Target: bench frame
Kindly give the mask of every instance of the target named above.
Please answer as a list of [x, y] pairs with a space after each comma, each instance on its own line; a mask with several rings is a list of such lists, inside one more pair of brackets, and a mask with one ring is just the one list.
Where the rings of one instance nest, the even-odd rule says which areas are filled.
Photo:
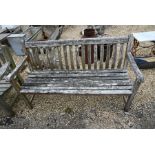
[[[140, 85], [144, 80], [144, 78], [135, 61], [131, 53], [132, 52], [134, 39], [132, 35], [128, 35], [130, 36], [120, 37], [112, 37], [98, 38], [94, 38], [75, 40], [63, 40], [55, 41], [57, 40], [47, 41], [28, 42], [25, 42], [25, 49], [26, 55], [27, 55], [7, 77], [7, 80], [11, 82], [13, 86], [20, 95], [20, 93], [21, 87], [18, 85], [15, 79], [15, 78], [21, 71], [24, 67], [27, 62], [29, 66], [31, 66], [30, 70], [34, 70], [30, 55], [27, 49], [30, 47], [31, 48], [39, 47], [48, 48], [49, 46], [52, 47], [64, 45], [71, 45], [69, 46], [77, 45], [81, 45], [81, 46], [86, 44], [89, 45], [96, 44], [96, 45], [105, 43], [106, 44], [110, 44], [114, 43], [114, 44], [122, 42], [127, 42], [126, 56], [125, 57], [126, 61], [124, 61], [124, 67], [125, 65], [126, 69], [129, 64], [136, 78], [133, 85], [132, 94], [127, 96], [128, 97], [123, 96], [123, 97], [125, 104], [124, 110], [127, 111], [129, 110], [133, 100], [140, 86]], [[28, 105], [31, 107], [31, 103], [23, 93], [23, 98], [27, 104]], [[89, 68], [89, 63], [88, 65], [88, 70]], [[115, 60], [115, 55], [114, 58]]]

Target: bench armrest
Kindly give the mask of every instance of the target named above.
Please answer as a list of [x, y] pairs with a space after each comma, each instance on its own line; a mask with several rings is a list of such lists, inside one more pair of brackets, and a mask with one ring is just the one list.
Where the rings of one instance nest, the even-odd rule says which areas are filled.
[[140, 70], [139, 69], [135, 61], [133, 56], [132, 56], [131, 52], [127, 52], [127, 55], [128, 61], [130, 64], [132, 68], [132, 69], [134, 72], [136, 76], [136, 80], [140, 82], [144, 82], [144, 77]]
[[26, 63], [28, 57], [25, 57], [16, 67], [7, 77], [6, 75], [6, 80], [9, 81], [10, 81], [18, 74], [21, 69], [22, 71], [22, 67], [23, 68], [25, 63]]

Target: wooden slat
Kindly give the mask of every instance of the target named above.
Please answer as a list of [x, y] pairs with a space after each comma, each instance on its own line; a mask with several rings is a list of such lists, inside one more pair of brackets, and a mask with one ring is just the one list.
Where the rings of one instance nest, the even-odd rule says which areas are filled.
[[33, 60], [32, 53], [32, 49], [30, 48], [27, 49], [28, 60], [31, 68], [34, 70], [35, 67], [33, 66], [35, 66]]
[[107, 45], [106, 57], [105, 68], [106, 69], [110, 68], [109, 67], [110, 59], [110, 45]]
[[7, 81], [9, 81], [15, 77], [13, 76], [16, 76], [19, 72], [24, 66], [24, 65], [26, 62], [28, 58], [27, 56], [22, 60], [21, 61], [11, 73], [6, 77]]
[[5, 83], [7, 84], [0, 84], [0, 88], [7, 88], [11, 86], [11, 84], [9, 83]]
[[85, 46], [83, 45], [81, 46], [81, 50], [82, 62], [82, 66], [85, 71]]
[[97, 45], [94, 45], [94, 69], [97, 70]]
[[46, 94], [50, 93], [65, 94], [88, 94], [101, 95], [105, 94], [108, 95], [112, 95], [112, 94], [114, 95], [119, 94], [117, 95], [121, 94], [120, 95], [132, 94], [132, 91], [130, 90], [53, 90], [51, 89], [47, 90], [37, 89], [39, 90], [27, 89], [23, 89], [19, 92], [24, 93], [39, 93], [43, 94], [42, 93]]
[[41, 62], [39, 56], [39, 49], [37, 47], [35, 50], [35, 54], [37, 62], [39, 68], [41, 69]]
[[31, 53], [33, 64], [35, 68], [36, 69], [37, 69], [38, 61], [37, 62], [36, 52], [36, 48], [31, 48]]
[[113, 70], [115, 69], [112, 69], [108, 70], [84, 70], [86, 71], [82, 70], [72, 70], [74, 71], [66, 70], [68, 71], [64, 70], [52, 70], [54, 71], [49, 70], [35, 71], [31, 72], [31, 74], [41, 74], [45, 73], [54, 74], [68, 74], [72, 73], [81, 74], [86, 73], [84, 74], [95, 73], [95, 74], [102, 73], [127, 73], [127, 70], [125, 69], [117, 69]]
[[52, 61], [50, 58], [50, 54], [51, 52], [49, 48], [50, 47], [46, 48], [46, 56], [47, 64], [47, 68], [49, 68], [53, 69], [53, 66], [51, 61]]
[[128, 42], [128, 36], [124, 36], [122, 37], [110, 37], [94, 38], [86, 38], [75, 40], [71, 39], [65, 40], [56, 40], [40, 41], [36, 41], [26, 42], [25, 45], [27, 47], [42, 47], [55, 46], [59, 46], [64, 45], [62, 46], [71, 45], [84, 45], [99, 44], [109, 44], [124, 43]]
[[75, 46], [75, 50], [76, 60], [77, 69], [79, 70], [80, 69], [79, 56], [79, 51], [78, 46]]
[[58, 57], [59, 61], [60, 69], [63, 69], [62, 56], [61, 54], [62, 50], [61, 52], [61, 47], [57, 47], [58, 51]]
[[69, 70], [68, 58], [66, 57], [68, 56], [67, 53], [67, 46], [63, 46], [64, 57], [66, 69]]
[[75, 69], [74, 64], [73, 51], [73, 46], [69, 46], [70, 56], [71, 68], [73, 71]]
[[35, 90], [35, 89], [50, 90], [48, 89], [55, 90], [130, 90], [134, 87], [130, 86], [114, 86], [116, 85], [110, 86], [112, 85], [106, 86], [107, 85], [100, 87], [80, 87], [82, 86], [78, 87], [70, 87], [72, 86], [68, 87], [63, 87], [63, 84], [60, 88], [59, 86], [57, 87], [54, 86], [49, 84], [50, 85], [38, 86], [40, 85], [36, 86], [23, 86], [22, 89], [31, 89]]
[[113, 58], [111, 67], [113, 70], [116, 66], [117, 60], [117, 44], [113, 45]]
[[64, 79], [66, 78], [59, 78], [55, 79], [57, 78], [48, 79], [44, 78], [45, 79], [38, 78], [36, 79], [32, 78], [28, 78], [25, 82], [23, 86], [47, 86], [54, 87], [55, 86], [60, 87], [61, 86], [66, 87], [64, 86], [68, 87], [72, 86], [76, 87], [78, 86], [83, 87], [81, 86], [86, 87], [95, 87], [112, 86], [133, 86], [132, 82], [129, 80], [101, 80], [97, 78], [96, 78], [94, 83], [92, 83], [94, 79], [92, 78], [85, 79], [87, 78], [81, 79], [84, 81], [78, 81], [78, 79], [72, 78]]
[[91, 51], [92, 53], [91, 49], [91, 45], [87, 45], [88, 58], [88, 69], [91, 69]]
[[0, 69], [0, 80], [1, 80], [7, 71], [9, 67], [10, 63], [8, 62], [4, 64]]
[[88, 73], [90, 74], [83, 74], [85, 73], [81, 74], [52, 74], [46, 73], [48, 74], [30, 74], [29, 77], [48, 77], [46, 78], [51, 77], [90, 77], [88, 76], [93, 77], [122, 77], [120, 76], [125, 77], [129, 76], [128, 75], [127, 73], [118, 73], [120, 74], [116, 73], [106, 73], [102, 74], [101, 72], [101, 74], [97, 73], [99, 74], [94, 74]]
[[[6, 62], [4, 55], [1, 53], [0, 54], [0, 59], [3, 64]], [[2, 50], [2, 52], [3, 52], [3, 51]]]
[[104, 45], [100, 45], [100, 69], [103, 69], [103, 65], [104, 53]]
[[119, 59], [117, 68], [121, 68], [121, 66], [123, 62], [123, 52], [124, 44], [120, 44], [120, 50], [119, 55]]

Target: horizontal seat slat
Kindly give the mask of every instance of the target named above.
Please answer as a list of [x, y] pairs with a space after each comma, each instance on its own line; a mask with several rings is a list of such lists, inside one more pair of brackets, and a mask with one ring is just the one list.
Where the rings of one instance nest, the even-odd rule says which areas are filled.
[[109, 85], [105, 86], [107, 85], [100, 87], [59, 87], [53, 86], [55, 87], [47, 86], [23, 86], [22, 89], [28, 89], [39, 90], [37, 89], [46, 90], [113, 90], [117, 89], [124, 90], [128, 89], [126, 90], [131, 90], [132, 88], [132, 86], [118, 86], [112, 85], [114, 86]]
[[128, 95], [132, 93], [132, 91], [130, 90], [55, 90], [57, 89], [53, 90], [55, 89], [51, 90], [53, 89], [45, 90], [39, 89], [35, 90], [31, 89], [23, 89], [19, 92], [24, 93], [29, 93], [27, 94], [31, 93], [29, 94], [37, 93], [46, 94], [50, 93], [63, 94], [85, 94], [104, 95], [102, 94], [109, 95], [111, 94], [116, 95]]
[[11, 87], [11, 84], [7, 83], [3, 84], [0, 83], [0, 88], [7, 88]]
[[127, 73], [127, 70], [121, 69], [110, 70], [112, 69], [108, 70], [98, 70], [100, 71], [94, 70], [52, 70], [54, 71], [49, 70], [45, 70], [41, 71], [43, 70], [35, 71], [31, 72], [31, 74], [47, 74], [45, 73], [54, 74], [81, 74], [79, 73], [84, 74], [82, 73], [87, 74], [91, 74], [89, 73], [93, 74], [94, 72], [94, 74], [101, 73]]
[[73, 86], [80, 85], [87, 86], [87, 85], [91, 86], [95, 85], [95, 86], [112, 85], [132, 85], [131, 81], [127, 79], [128, 80], [105, 80], [97, 78], [92, 78], [86, 79], [86, 78], [81, 80], [74, 78], [68, 78], [66, 79], [62, 78], [56, 79], [58, 78], [51, 78], [53, 79], [47, 78], [49, 79], [41, 78], [36, 78], [38, 79], [33, 78], [29, 78], [25, 81], [24, 85], [37, 85], [48, 84], [52, 86], [55, 85], [64, 85], [68, 86], [75, 85]]
[[105, 73], [91, 74], [92, 73], [87, 74], [83, 73], [84, 74], [70, 74], [72, 73], [68, 74], [51, 74], [45, 73], [47, 74], [29, 74], [29, 77], [32, 78], [40, 78], [44, 77], [49, 78], [59, 78], [63, 77], [61, 78], [65, 77], [63, 78], [68, 77], [66, 78], [70, 77], [74, 78], [81, 77], [102, 77], [100, 78], [105, 77], [128, 77], [128, 74], [126, 73]]

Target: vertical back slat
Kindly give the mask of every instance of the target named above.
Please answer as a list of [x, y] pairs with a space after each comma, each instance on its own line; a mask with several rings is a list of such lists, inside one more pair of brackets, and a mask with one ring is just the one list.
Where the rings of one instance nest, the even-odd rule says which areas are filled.
[[73, 46], [69, 46], [70, 56], [71, 65], [71, 69], [74, 70], [75, 68], [74, 69], [74, 64], [73, 51]]
[[81, 46], [81, 50], [82, 62], [82, 66], [85, 71], [85, 46], [83, 45]]
[[62, 55], [61, 51], [62, 53], [61, 48], [62, 50], [61, 46], [56, 48], [58, 49], [58, 56], [60, 69], [63, 69], [62, 56]]
[[88, 69], [91, 69], [91, 51], [92, 53], [91, 49], [91, 45], [87, 45], [87, 49], [88, 61]]
[[121, 68], [121, 66], [123, 62], [123, 52], [124, 44], [122, 44], [124, 43], [120, 44], [120, 48], [119, 57], [118, 64], [117, 68]]
[[94, 68], [96, 71], [97, 67], [97, 45], [94, 45]]
[[39, 56], [39, 50], [36, 46], [35, 52], [36, 60], [37, 60], [37, 64], [39, 69], [41, 68], [41, 62]]
[[47, 62], [48, 68], [53, 69], [53, 67], [50, 55], [51, 54], [51, 50], [48, 46], [48, 48], [46, 48], [46, 52]]
[[69, 66], [67, 56], [67, 46], [63, 46], [64, 58], [66, 69], [69, 70]]
[[[111, 68], [114, 69], [116, 65], [117, 61], [117, 44], [114, 44], [113, 47], [113, 56]], [[110, 52], [111, 52], [111, 51], [110, 50]]]
[[76, 60], [77, 70], [80, 69], [79, 56], [79, 47], [77, 46], [75, 46], [75, 50]]
[[43, 49], [42, 54], [43, 60], [43, 64], [44, 68], [47, 68], [47, 57], [46, 54], [47, 56], [47, 51], [46, 50], [48, 49], [44, 48]]
[[105, 69], [108, 69], [109, 68], [110, 56], [110, 45], [107, 45], [107, 48], [105, 54], [106, 52], [106, 60], [105, 65]]
[[104, 53], [104, 45], [100, 45], [100, 69], [103, 69], [103, 65]]

